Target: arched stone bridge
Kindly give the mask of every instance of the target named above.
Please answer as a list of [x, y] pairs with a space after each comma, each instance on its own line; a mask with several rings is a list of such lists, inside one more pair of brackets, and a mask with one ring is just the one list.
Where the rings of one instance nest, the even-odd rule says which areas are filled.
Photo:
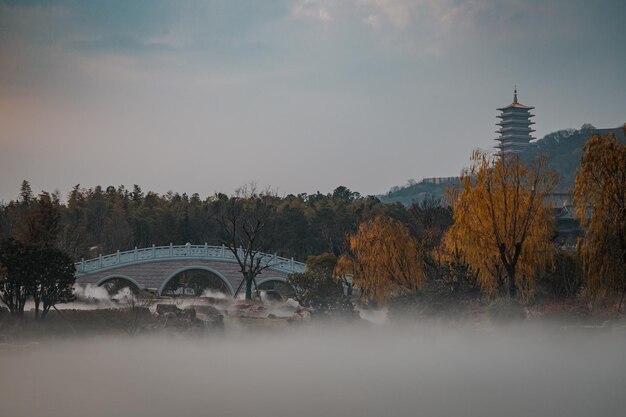
[[[76, 283], [101, 285], [112, 279], [121, 279], [129, 281], [141, 289], [154, 289], [161, 295], [168, 282], [180, 273], [189, 270], [205, 270], [213, 273], [221, 279], [232, 295], [243, 279], [239, 266], [233, 253], [224, 246], [196, 245], [173, 245], [167, 246], [155, 246], [116, 253], [88, 260], [82, 260], [76, 264]], [[304, 272], [306, 264], [289, 259], [259, 252], [262, 264], [269, 266], [257, 278], [257, 285], [271, 281], [278, 281], [285, 282], [289, 274]]]

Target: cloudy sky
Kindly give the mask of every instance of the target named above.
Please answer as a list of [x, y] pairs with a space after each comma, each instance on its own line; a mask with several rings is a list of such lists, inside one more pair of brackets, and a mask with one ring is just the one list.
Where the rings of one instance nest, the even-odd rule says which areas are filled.
[[457, 175], [474, 147], [488, 149], [494, 145], [496, 107], [511, 103], [513, 86], [517, 84], [521, 103], [535, 106], [537, 136], [589, 122], [599, 127], [615, 127], [626, 121], [626, 2], [622, 0], [386, 0], [170, 1], [148, 0], [68, 1], [0, 1], [0, 201], [16, 197], [22, 178], [30, 181], [35, 191], [57, 189], [65, 194], [73, 185], [141, 185], [144, 189], [200, 193], [204, 197], [216, 191], [230, 192], [250, 179], [278, 189], [279, 193], [328, 192], [340, 184], [365, 194], [381, 193], [412, 178]]

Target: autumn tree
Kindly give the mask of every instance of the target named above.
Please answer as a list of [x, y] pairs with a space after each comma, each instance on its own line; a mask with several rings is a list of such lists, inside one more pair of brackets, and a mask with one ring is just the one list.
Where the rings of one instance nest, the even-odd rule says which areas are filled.
[[354, 285], [360, 289], [363, 297], [376, 302], [381, 305], [385, 304], [391, 296], [418, 290], [425, 284], [425, 278], [420, 259], [420, 253], [417, 243], [406, 226], [398, 221], [386, 216], [379, 216], [360, 225], [357, 232], [347, 237], [347, 253], [339, 258], [335, 272], [339, 276], [352, 276]]
[[583, 261], [583, 268], [587, 277], [588, 287], [592, 295], [610, 294], [621, 290], [622, 294], [618, 307], [620, 309], [626, 290], [626, 145], [620, 143], [613, 133], [602, 136], [595, 135], [584, 145], [582, 158], [575, 181], [574, 195], [576, 214], [584, 231], [584, 237], [579, 245]]
[[445, 243], [451, 251], [459, 254], [475, 273], [482, 291], [489, 296], [504, 292], [511, 298], [518, 296], [523, 300], [532, 299], [535, 276], [548, 265], [553, 253], [551, 239], [553, 232], [553, 217], [551, 209], [546, 203], [546, 199], [554, 187], [555, 175], [548, 170], [545, 160], [537, 159], [527, 166], [515, 155], [491, 156], [483, 152], [475, 151], [472, 157], [472, 165], [461, 177], [461, 190], [453, 204], [453, 223], [445, 238]]

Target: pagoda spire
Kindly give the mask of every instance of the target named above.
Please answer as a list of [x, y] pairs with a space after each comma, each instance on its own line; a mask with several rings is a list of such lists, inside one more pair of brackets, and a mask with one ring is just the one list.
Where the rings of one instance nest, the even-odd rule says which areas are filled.
[[517, 94], [517, 89], [515, 84], [514, 91], [514, 99], [513, 103], [518, 103]]

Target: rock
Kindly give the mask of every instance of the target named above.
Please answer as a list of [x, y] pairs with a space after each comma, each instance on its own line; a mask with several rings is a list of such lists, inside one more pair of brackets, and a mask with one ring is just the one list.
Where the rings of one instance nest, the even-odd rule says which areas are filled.
[[187, 319], [193, 322], [196, 318], [196, 312], [194, 308], [187, 308], [183, 310], [179, 310], [178, 318], [183, 319]]
[[299, 307], [296, 311], [294, 315], [288, 318], [288, 322], [307, 322], [311, 320], [312, 314], [310, 310], [306, 308], [302, 307]]
[[251, 302], [239, 302], [230, 307], [234, 310], [246, 310], [250, 309], [253, 305]]
[[193, 321], [196, 317], [196, 312], [194, 308], [188, 308], [183, 310], [172, 304], [157, 304], [156, 311], [159, 317], [176, 318], [183, 320]]
[[310, 321], [312, 316], [311, 310], [301, 307], [296, 310], [296, 315], [299, 315], [302, 319], [302, 321]]
[[258, 304], [260, 305], [254, 305], [250, 307], [246, 312], [250, 315], [256, 315], [254, 316], [264, 315], [268, 309], [266, 306], [262, 305]]
[[159, 315], [168, 313], [172, 313], [176, 314], [180, 309], [173, 304], [157, 304], [157, 314]]
[[240, 301], [232, 306], [230, 310], [231, 315], [236, 316], [250, 317], [251, 316], [258, 316], [262, 312], [264, 312], [267, 308], [255, 301]]
[[201, 314], [205, 316], [216, 317], [221, 316], [223, 317], [222, 313], [216, 308], [214, 306], [210, 305], [192, 305], [191, 308], [193, 308], [197, 314]]
[[208, 296], [206, 297], [200, 297], [201, 300], [205, 301], [209, 304], [216, 305], [224, 304], [228, 304], [232, 299], [226, 298], [220, 298]]
[[290, 298], [286, 300], [285, 305], [286, 306], [296, 309], [301, 306], [300, 305], [299, 302], [291, 298]]
[[170, 304], [157, 304], [156, 309], [156, 311], [159, 316], [163, 315], [172, 314], [175, 316], [178, 315], [178, 312], [181, 311], [176, 305]]
[[201, 321], [206, 328], [223, 329], [223, 320], [224, 316], [215, 307], [206, 305], [195, 305], [193, 306], [196, 311], [196, 318]]

